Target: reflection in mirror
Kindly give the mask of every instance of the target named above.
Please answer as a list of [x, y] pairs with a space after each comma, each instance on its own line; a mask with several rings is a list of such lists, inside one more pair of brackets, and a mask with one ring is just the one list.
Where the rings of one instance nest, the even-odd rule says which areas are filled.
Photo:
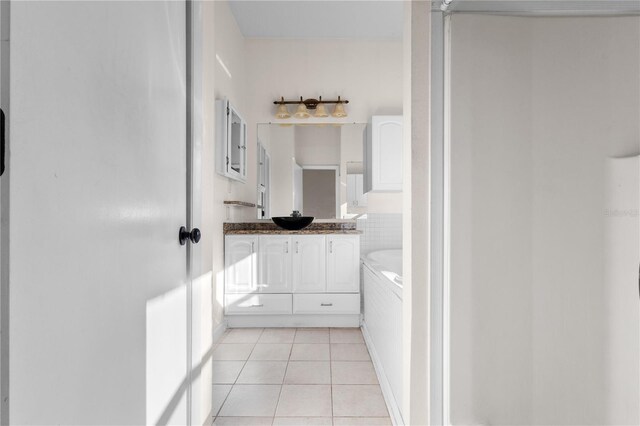
[[268, 191], [270, 178], [270, 157], [267, 153], [266, 149], [261, 141], [258, 139], [257, 154], [258, 163], [257, 178], [257, 198], [258, 219], [269, 218], [269, 202], [270, 192]]
[[[367, 196], [364, 192], [364, 167], [362, 162], [350, 161], [346, 163], [347, 183], [347, 205], [354, 213], [358, 208], [363, 208], [367, 206]], [[363, 211], [359, 213], [366, 213]]]
[[231, 147], [230, 151], [231, 155], [231, 168], [238, 173], [240, 173], [245, 153], [244, 152], [245, 149], [243, 141], [243, 132], [244, 134], [243, 122], [235, 110], [230, 111], [231, 117], [230, 128], [231, 142]]
[[362, 178], [363, 144], [366, 128], [366, 124], [304, 124], [300, 125], [280, 124], [258, 124], [258, 159], [257, 163], [258, 189], [258, 219], [265, 219], [275, 216], [289, 216], [294, 209], [306, 216], [312, 216], [318, 219], [350, 219], [366, 212], [366, 196], [362, 192]]

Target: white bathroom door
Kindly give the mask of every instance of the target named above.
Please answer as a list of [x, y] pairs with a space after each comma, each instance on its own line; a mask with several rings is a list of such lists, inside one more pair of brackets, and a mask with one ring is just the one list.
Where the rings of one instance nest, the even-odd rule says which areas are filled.
[[186, 246], [178, 244], [178, 229], [186, 223], [186, 3], [173, 1], [55, 2], [11, 2], [11, 75], [10, 160], [3, 180], [8, 179], [10, 194], [3, 193], [3, 203], [9, 198], [9, 223], [3, 222], [3, 238], [8, 237], [9, 256], [10, 383], [8, 404], [10, 424], [186, 424], [188, 420], [188, 287]]
[[639, 284], [640, 248], [640, 157], [623, 158], [609, 159], [607, 166], [606, 204], [604, 209], [605, 229], [605, 298], [608, 309], [608, 325], [606, 329], [608, 341], [604, 348], [607, 352], [607, 378], [608, 412], [607, 425], [640, 425], [640, 291]]

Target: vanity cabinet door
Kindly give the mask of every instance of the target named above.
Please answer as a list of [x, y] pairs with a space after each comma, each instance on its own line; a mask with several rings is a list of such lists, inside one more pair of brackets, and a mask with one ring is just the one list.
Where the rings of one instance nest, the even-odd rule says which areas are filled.
[[326, 271], [325, 236], [321, 235], [309, 235], [305, 236], [295, 236], [292, 238], [293, 258], [293, 289], [294, 293], [314, 293], [325, 292], [326, 288]]
[[257, 236], [235, 235], [225, 237], [225, 289], [226, 293], [249, 293], [257, 291], [256, 280], [258, 240]]
[[354, 293], [359, 291], [360, 285], [359, 273], [360, 267], [360, 262], [359, 255], [360, 251], [359, 242], [359, 236], [355, 235], [332, 235], [327, 237], [326, 251], [327, 253], [327, 292], [342, 293]]
[[291, 293], [291, 262], [292, 258], [291, 251], [291, 237], [280, 235], [259, 236], [258, 284], [257, 285], [260, 292], [269, 293]]

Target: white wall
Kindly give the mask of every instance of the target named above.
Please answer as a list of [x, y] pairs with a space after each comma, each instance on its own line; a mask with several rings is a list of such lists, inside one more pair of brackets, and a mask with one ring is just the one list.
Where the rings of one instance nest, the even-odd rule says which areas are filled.
[[640, 129], [636, 123], [640, 114], [640, 18], [526, 18], [455, 15], [452, 24], [452, 358], [452, 419], [455, 424], [483, 423], [502, 424], [607, 424], [606, 315], [604, 269], [604, 169], [607, 157], [640, 153]]
[[[339, 95], [351, 102], [346, 107], [349, 116], [345, 119], [291, 119], [286, 122], [331, 122], [366, 123], [373, 114], [402, 114], [402, 80], [402, 41], [310, 40], [298, 40], [246, 39], [247, 93], [251, 94], [249, 118], [250, 123], [249, 134], [250, 142], [255, 140], [255, 123], [279, 122], [274, 116], [275, 108], [272, 102], [282, 96], [289, 99], [323, 96], [324, 99], [335, 98]], [[402, 194], [390, 194], [369, 194], [368, 212], [401, 213]], [[249, 164], [255, 164], [255, 152], [249, 151]], [[255, 184], [247, 183], [253, 188]]]
[[[210, 256], [211, 267], [214, 284], [214, 302], [213, 323], [214, 329], [221, 326], [223, 314], [224, 266], [222, 229], [228, 213], [222, 201], [231, 200], [253, 201], [256, 193], [250, 198], [245, 198], [241, 191], [248, 186], [233, 182], [215, 173], [215, 100], [226, 97], [241, 111], [246, 111], [244, 81], [245, 70], [244, 49], [244, 41], [226, 2], [202, 2], [204, 74], [203, 91], [204, 117], [203, 144], [204, 148], [202, 162], [203, 178], [202, 182], [203, 206], [208, 206], [210, 214], [202, 215], [211, 234], [211, 239], [207, 250], [203, 249], [203, 258], [207, 252]], [[238, 208], [239, 212], [255, 217], [255, 209], [245, 212]], [[249, 173], [252, 173], [255, 187], [255, 167], [249, 167]], [[207, 238], [207, 234], [203, 229], [203, 238]]]
[[404, 91], [403, 178], [404, 185], [402, 197], [403, 235], [403, 390], [402, 414], [405, 424], [416, 425], [430, 424], [431, 398], [429, 388], [431, 373], [431, 287], [430, 283], [431, 261], [430, 241], [431, 237], [430, 201], [431, 126], [431, 6], [429, 2], [405, 2], [403, 61]]
[[[246, 184], [231, 183], [226, 197], [248, 201], [255, 200], [256, 182], [256, 151], [255, 147], [257, 123], [279, 122], [274, 116], [275, 108], [272, 102], [282, 96], [289, 98], [322, 96], [326, 99], [341, 96], [351, 102], [346, 106], [349, 116], [345, 119], [311, 119], [303, 120], [291, 119], [286, 122], [351, 122], [366, 123], [374, 114], [402, 114], [402, 41], [307, 40], [269, 39], [242, 39], [226, 1], [216, 2], [218, 14], [215, 22], [222, 21], [216, 31], [224, 42], [218, 42], [216, 50], [232, 73], [232, 79], [228, 77], [221, 67], [217, 66], [217, 77], [222, 80], [216, 86], [216, 95], [227, 96], [235, 103], [248, 122], [248, 176]], [[402, 195], [397, 194], [370, 194], [368, 211], [396, 213], [401, 211]], [[242, 211], [235, 219], [255, 219], [255, 212]]]
[[[282, 96], [288, 98], [322, 96], [326, 99], [341, 96], [351, 102], [346, 106], [349, 116], [345, 119], [290, 119], [285, 122], [327, 122], [366, 123], [373, 114], [402, 114], [402, 43], [397, 41], [310, 40], [266, 39], [243, 39], [226, 1], [216, 1], [216, 52], [231, 74], [231, 78], [220, 64], [216, 63], [216, 97], [227, 97], [235, 104], [248, 123], [248, 150], [247, 154], [248, 174], [246, 183], [227, 182], [223, 199], [254, 202], [256, 198], [256, 140], [258, 123], [280, 122], [274, 117], [275, 107], [272, 102]], [[392, 194], [370, 194], [368, 211], [397, 213], [401, 211], [402, 196], [398, 192]], [[234, 220], [255, 220], [255, 210], [243, 209], [234, 211]]]

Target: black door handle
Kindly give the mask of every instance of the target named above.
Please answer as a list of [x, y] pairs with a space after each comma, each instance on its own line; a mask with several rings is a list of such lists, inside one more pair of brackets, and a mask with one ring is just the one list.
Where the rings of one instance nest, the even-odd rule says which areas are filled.
[[185, 245], [188, 239], [189, 240], [196, 245], [201, 239], [201, 232], [198, 228], [194, 228], [190, 231], [187, 231], [186, 227], [182, 226], [179, 231], [179, 241], [180, 245]]
[[5, 115], [4, 111], [0, 109], [0, 177], [4, 173], [5, 169], [5, 150], [6, 146], [5, 137]]

